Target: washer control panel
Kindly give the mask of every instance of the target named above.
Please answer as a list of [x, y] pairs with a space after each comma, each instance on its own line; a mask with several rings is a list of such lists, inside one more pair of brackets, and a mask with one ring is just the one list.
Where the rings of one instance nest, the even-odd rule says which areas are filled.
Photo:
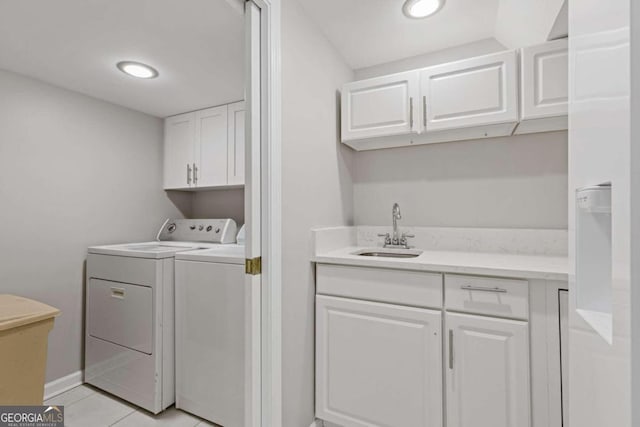
[[158, 233], [157, 240], [162, 241], [206, 242], [207, 243], [236, 243], [237, 224], [231, 219], [168, 219], [163, 225]]

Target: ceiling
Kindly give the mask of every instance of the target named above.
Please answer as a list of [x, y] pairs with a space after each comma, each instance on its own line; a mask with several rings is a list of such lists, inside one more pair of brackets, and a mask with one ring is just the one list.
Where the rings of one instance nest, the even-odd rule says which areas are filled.
[[446, 0], [445, 6], [436, 14], [425, 19], [408, 19], [402, 12], [403, 0], [298, 0], [306, 11], [353, 69], [359, 69], [429, 53], [492, 38], [508, 48], [514, 48], [539, 43], [545, 40], [564, 0]]
[[[244, 87], [244, 26], [241, 0], [59, 0], [51, 1], [29, 0], [0, 0], [0, 68], [22, 74], [155, 116], [162, 117], [243, 99]], [[148, 80], [135, 79], [120, 72], [114, 64], [123, 60], [133, 60], [149, 64], [160, 71], [159, 78]]]

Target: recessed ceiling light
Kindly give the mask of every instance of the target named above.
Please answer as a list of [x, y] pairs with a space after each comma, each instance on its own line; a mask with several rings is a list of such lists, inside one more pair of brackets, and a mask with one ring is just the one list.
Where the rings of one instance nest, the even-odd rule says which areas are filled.
[[122, 61], [117, 64], [117, 68], [124, 73], [137, 78], [148, 79], [156, 78], [159, 74], [157, 70], [150, 66], [145, 64], [133, 61]]
[[432, 15], [439, 11], [444, 5], [445, 0], [406, 0], [403, 6], [403, 11], [406, 16], [410, 18], [418, 19], [427, 17]]

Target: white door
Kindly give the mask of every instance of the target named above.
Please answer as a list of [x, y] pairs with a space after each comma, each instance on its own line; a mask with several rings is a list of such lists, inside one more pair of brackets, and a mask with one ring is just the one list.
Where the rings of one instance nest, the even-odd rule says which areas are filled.
[[530, 406], [529, 338], [527, 322], [462, 314], [447, 313], [445, 319], [445, 330], [446, 348], [445, 352], [446, 376], [447, 427], [528, 427], [531, 421]]
[[228, 185], [244, 185], [245, 153], [245, 102], [243, 101], [228, 105]]
[[[262, 401], [262, 395], [272, 399], [270, 392], [262, 393], [262, 356], [265, 352], [263, 346], [270, 346], [269, 339], [262, 343], [262, 293], [261, 289], [262, 277], [262, 214], [261, 196], [262, 190], [261, 147], [262, 143], [262, 96], [261, 77], [263, 50], [261, 35], [261, 12], [254, 2], [248, 0], [245, 4], [245, 50], [247, 57], [245, 62], [246, 84], [245, 92], [246, 96], [245, 129], [246, 140], [244, 160], [245, 164], [245, 230], [246, 234], [245, 249], [246, 264], [245, 273], [245, 346], [246, 350], [245, 367], [245, 427], [273, 426], [271, 420], [262, 423], [262, 408], [265, 407], [265, 418], [271, 418], [271, 400]], [[269, 366], [267, 373], [272, 372]]]
[[522, 77], [521, 90], [522, 120], [568, 115], [568, 42], [566, 38], [558, 40], [522, 49], [521, 60], [521, 73]]
[[422, 123], [428, 132], [513, 122], [518, 122], [518, 94], [517, 55], [514, 50], [430, 67], [420, 71], [420, 91], [422, 107]]
[[420, 131], [417, 112], [419, 91], [418, 72], [414, 71], [401, 73], [345, 84], [342, 90], [341, 98], [342, 132], [342, 141], [396, 135], [407, 134]]
[[210, 108], [196, 112], [196, 157], [197, 159], [194, 171], [194, 182], [197, 187], [205, 187], [222, 186], [227, 184], [227, 105]]
[[175, 189], [188, 188], [193, 186], [193, 164], [195, 161], [194, 149], [195, 133], [195, 113], [188, 113], [165, 118], [164, 159], [164, 189]]
[[316, 417], [346, 427], [355, 426], [442, 427], [442, 387], [441, 312], [437, 311], [358, 300], [324, 296], [316, 296]]

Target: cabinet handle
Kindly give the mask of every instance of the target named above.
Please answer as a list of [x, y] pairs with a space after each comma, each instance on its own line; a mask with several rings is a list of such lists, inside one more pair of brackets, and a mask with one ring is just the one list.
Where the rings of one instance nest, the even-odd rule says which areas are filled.
[[427, 123], [427, 111], [426, 96], [423, 96], [423, 124], [426, 131]]
[[453, 352], [454, 348], [453, 341], [453, 331], [451, 328], [449, 331], [449, 369], [453, 370], [454, 366], [454, 357]]
[[414, 123], [413, 110], [413, 97], [410, 97], [410, 130], [413, 130]]
[[479, 287], [468, 285], [464, 285], [460, 288], [464, 290], [475, 291], [486, 292], [503, 293], [507, 293], [506, 289], [496, 287], [492, 288], [483, 287]]
[[198, 169], [195, 163], [193, 163], [193, 177], [194, 185], [197, 185], [198, 179]]
[[191, 183], [191, 174], [192, 172], [190, 164], [187, 164], [187, 184], [190, 185]]
[[113, 298], [124, 299], [125, 291], [123, 288], [111, 287], [111, 295]]

